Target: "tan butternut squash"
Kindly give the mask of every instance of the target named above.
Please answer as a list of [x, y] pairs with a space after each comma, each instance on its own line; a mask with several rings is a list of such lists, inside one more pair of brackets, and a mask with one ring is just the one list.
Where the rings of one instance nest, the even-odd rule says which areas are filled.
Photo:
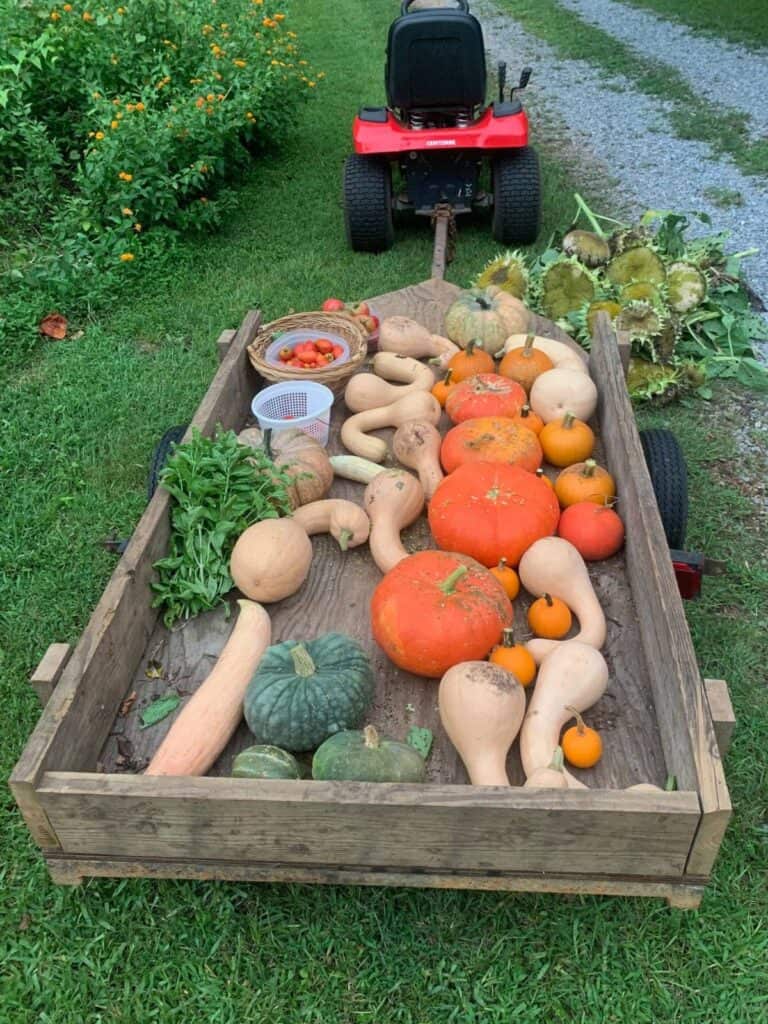
[[379, 438], [368, 436], [369, 432], [386, 427], [397, 427], [410, 420], [426, 420], [434, 425], [438, 423], [441, 413], [441, 408], [436, 398], [428, 391], [420, 391], [404, 397], [390, 405], [358, 413], [345, 421], [341, 430], [341, 441], [351, 453], [375, 462], [381, 462], [387, 454], [387, 443]]
[[236, 542], [230, 559], [230, 573], [235, 584], [245, 595], [253, 600], [267, 603], [280, 600], [296, 592], [308, 576], [312, 555], [312, 546], [306, 531], [294, 519], [283, 518], [261, 521], [247, 528]]
[[[580, 355], [578, 350], [558, 341], [536, 335], [533, 339], [533, 348], [542, 352], [549, 357], [555, 368], [570, 368], [588, 375], [588, 368], [585, 358]], [[524, 333], [513, 333], [506, 339], [503, 350], [504, 355], [516, 348], [524, 347], [529, 336]]]
[[374, 561], [384, 574], [409, 555], [400, 540], [400, 531], [413, 523], [418, 517], [424, 507], [424, 493], [421, 483], [413, 476], [402, 469], [388, 470], [374, 478], [367, 486], [363, 498], [363, 505], [371, 521], [371, 530], [369, 538], [369, 547]]
[[[519, 562], [518, 573], [523, 586], [533, 595], [549, 594], [562, 600], [579, 619], [580, 632], [572, 639], [599, 649], [604, 645], [606, 636], [606, 620], [602, 609], [592, 586], [584, 559], [572, 544], [559, 537], [547, 537], [537, 540], [525, 553]], [[525, 645], [539, 665], [550, 652], [572, 641], [562, 641], [547, 639], [533, 639]]]
[[395, 456], [402, 465], [417, 472], [427, 500], [429, 500], [444, 477], [440, 461], [441, 434], [432, 423], [422, 420], [412, 420], [398, 427], [393, 438], [392, 446]]
[[306, 531], [308, 536], [328, 532], [337, 540], [342, 551], [359, 546], [367, 541], [370, 530], [370, 521], [364, 510], [353, 502], [342, 499], [326, 499], [303, 506], [294, 512], [292, 519]]
[[330, 463], [335, 476], [361, 483], [367, 484], [378, 474], [385, 471], [385, 467], [358, 456], [350, 455], [338, 455], [330, 457]]
[[378, 348], [380, 352], [389, 352], [418, 359], [429, 357], [439, 357], [448, 353], [452, 355], [459, 351], [458, 347], [446, 338], [432, 334], [424, 327], [408, 317], [400, 316], [392, 316], [382, 320], [379, 329]]
[[146, 769], [146, 775], [203, 776], [213, 765], [238, 727], [243, 713], [243, 700], [249, 683], [271, 640], [271, 624], [268, 614], [258, 603], [240, 599], [238, 617], [233, 629], [211, 672], [185, 704]]
[[562, 419], [569, 413], [578, 419], [587, 422], [593, 414], [597, 406], [597, 388], [588, 374], [569, 367], [560, 367], [542, 373], [534, 382], [530, 392], [529, 403], [534, 412], [538, 414], [545, 424]]
[[373, 370], [374, 374], [386, 381], [394, 382], [398, 384], [407, 385], [420, 383], [423, 390], [431, 390], [435, 382], [435, 374], [427, 365], [412, 357], [389, 352], [378, 352], [373, 359]]
[[[522, 765], [527, 779], [551, 765], [554, 750], [559, 746], [561, 729], [573, 716], [573, 708], [582, 713], [596, 703], [604, 694], [608, 681], [608, 668], [601, 653], [587, 644], [572, 640], [564, 642], [542, 662], [520, 734], [520, 750]], [[570, 788], [587, 788], [564, 768], [563, 772]], [[538, 784], [542, 785], [542, 776], [537, 774]]]
[[520, 729], [525, 712], [525, 697], [523, 688], [516, 678], [499, 666], [483, 661], [462, 662], [449, 669], [441, 679], [438, 695], [440, 718], [447, 734], [462, 759], [472, 784], [492, 786], [509, 786], [506, 765], [507, 754]]
[[[404, 357], [389, 353], [379, 353], [374, 359], [374, 373], [361, 373], [353, 375], [346, 386], [344, 397], [347, 407], [354, 413], [382, 407], [391, 404], [408, 394], [423, 391], [430, 391], [434, 384], [434, 375], [431, 369], [411, 357]], [[403, 383], [389, 383], [389, 380], [397, 380]]]

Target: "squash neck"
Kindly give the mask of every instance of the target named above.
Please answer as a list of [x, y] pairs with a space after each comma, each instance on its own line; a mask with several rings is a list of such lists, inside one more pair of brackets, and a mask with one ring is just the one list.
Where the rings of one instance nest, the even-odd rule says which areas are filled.
[[316, 670], [315, 664], [309, 652], [303, 642], [292, 647], [290, 653], [293, 661], [295, 674], [303, 678], [307, 678], [315, 674]]

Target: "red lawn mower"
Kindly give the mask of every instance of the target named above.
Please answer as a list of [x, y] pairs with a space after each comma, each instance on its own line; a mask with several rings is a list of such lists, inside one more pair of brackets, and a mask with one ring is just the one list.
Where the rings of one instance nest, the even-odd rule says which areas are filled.
[[[345, 162], [343, 178], [345, 221], [348, 240], [353, 250], [378, 252], [390, 248], [394, 240], [393, 213], [401, 210], [434, 217], [439, 210], [454, 215], [492, 208], [492, 228], [495, 239], [505, 245], [534, 243], [540, 228], [540, 171], [537, 153], [528, 143], [528, 119], [516, 94], [527, 86], [532, 69], [524, 68], [519, 82], [505, 99], [506, 64], [498, 64], [499, 99], [486, 106], [486, 63], [482, 29], [465, 0], [458, 0], [458, 6], [409, 11], [414, 0], [403, 0], [400, 16], [390, 26], [387, 47], [386, 79], [387, 107], [361, 107], [353, 126], [354, 153]], [[400, 184], [393, 190], [393, 165]]]

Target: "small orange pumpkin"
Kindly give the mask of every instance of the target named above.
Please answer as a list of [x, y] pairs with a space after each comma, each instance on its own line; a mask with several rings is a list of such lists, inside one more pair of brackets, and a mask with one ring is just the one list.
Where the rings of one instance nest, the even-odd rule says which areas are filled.
[[441, 380], [437, 381], [431, 390], [432, 395], [436, 398], [442, 407], [445, 407], [446, 400], [452, 389], [456, 386], [453, 377], [453, 370], [449, 369]]
[[502, 643], [494, 648], [490, 655], [489, 660], [514, 675], [523, 687], [529, 686], [535, 678], [537, 670], [536, 663], [529, 651], [521, 644], [515, 642], [513, 629], [506, 627], [503, 631]]
[[552, 360], [542, 351], [534, 348], [535, 335], [528, 335], [523, 346], [512, 349], [504, 356], [499, 368], [499, 373], [504, 376], [516, 381], [529, 393], [532, 386], [539, 375], [554, 368]]
[[603, 748], [600, 734], [594, 729], [587, 726], [578, 710], [571, 706], [566, 706], [566, 710], [571, 711], [576, 719], [576, 725], [569, 728], [563, 735], [561, 743], [564, 755], [570, 764], [579, 768], [590, 768], [597, 764], [601, 757]]
[[528, 404], [525, 404], [516, 416], [511, 417], [517, 425], [530, 430], [539, 435], [544, 426], [543, 420], [531, 408]]
[[566, 467], [578, 462], [582, 462], [591, 457], [595, 443], [595, 436], [589, 425], [578, 419], [568, 411], [562, 419], [554, 420], [546, 424], [541, 431], [539, 436], [546, 460], [553, 465], [559, 467]]
[[562, 470], [556, 479], [554, 489], [561, 506], [565, 508], [578, 502], [588, 501], [603, 505], [615, 497], [616, 488], [614, 479], [608, 471], [601, 467], [592, 458], [583, 462], [574, 464]]
[[572, 623], [572, 614], [565, 602], [558, 598], [545, 593], [531, 604], [528, 611], [528, 623], [535, 635], [542, 638], [556, 640], [562, 639], [570, 630]]
[[455, 385], [447, 397], [445, 407], [450, 419], [456, 423], [480, 417], [504, 417], [511, 418], [517, 415], [525, 402], [525, 393], [519, 384], [494, 373], [482, 373], [466, 379]]
[[502, 557], [497, 565], [489, 570], [499, 581], [502, 585], [509, 599], [513, 601], [518, 595], [520, 588], [520, 583], [519, 578], [515, 570], [508, 565], [506, 558]]
[[482, 349], [482, 344], [478, 339], [469, 342], [464, 350], [455, 354], [447, 364], [447, 368], [452, 371], [452, 382], [456, 384], [475, 375], [483, 373], [493, 373], [495, 369], [495, 364], [491, 355]]
[[440, 458], [446, 473], [453, 473], [458, 467], [467, 463], [486, 462], [517, 465], [533, 474], [541, 464], [542, 453], [538, 438], [533, 432], [516, 426], [512, 420], [502, 417], [480, 417], [462, 422], [448, 431], [441, 445]]

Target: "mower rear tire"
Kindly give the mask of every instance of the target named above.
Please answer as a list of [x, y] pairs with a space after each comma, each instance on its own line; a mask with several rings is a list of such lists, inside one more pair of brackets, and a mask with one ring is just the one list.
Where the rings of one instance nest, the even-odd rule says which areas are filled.
[[391, 248], [394, 239], [391, 169], [389, 163], [383, 159], [352, 154], [345, 162], [343, 174], [343, 189], [345, 224], [348, 241], [353, 251], [380, 252]]
[[688, 516], [687, 468], [684, 456], [675, 435], [669, 430], [661, 428], [651, 428], [640, 431], [640, 438], [668, 545], [672, 550], [684, 550]]
[[516, 150], [507, 151], [492, 161], [493, 194], [494, 198], [492, 228], [494, 238], [503, 245], [521, 244], [526, 245], [534, 243], [539, 233], [541, 224], [541, 181], [539, 157], [534, 147], [523, 147]]

